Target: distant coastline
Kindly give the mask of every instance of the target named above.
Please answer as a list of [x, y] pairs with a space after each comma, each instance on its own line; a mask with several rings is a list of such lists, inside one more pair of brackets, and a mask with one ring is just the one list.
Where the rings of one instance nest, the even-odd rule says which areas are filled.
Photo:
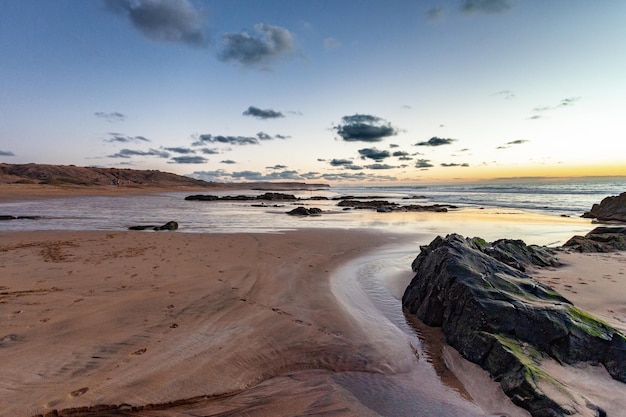
[[81, 167], [73, 165], [25, 164], [12, 164], [0, 163], [0, 200], [4, 198], [29, 197], [39, 198], [69, 194], [73, 195], [110, 194], [139, 194], [167, 190], [200, 190], [204, 189], [221, 190], [238, 190], [243, 189], [270, 190], [298, 190], [321, 189], [329, 188], [329, 184], [312, 184], [301, 182], [261, 182], [227, 183], [209, 182], [172, 173], [155, 170], [145, 170], [93, 167]]

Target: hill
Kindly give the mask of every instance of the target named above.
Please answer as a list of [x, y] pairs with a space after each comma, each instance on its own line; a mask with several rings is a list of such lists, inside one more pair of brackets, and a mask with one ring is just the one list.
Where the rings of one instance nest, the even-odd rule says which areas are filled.
[[10, 164], [0, 163], [0, 184], [33, 184], [63, 186], [101, 186], [118, 184], [128, 186], [165, 188], [170, 187], [186, 187], [247, 189], [251, 188], [262, 189], [288, 189], [329, 187], [324, 184], [309, 184], [292, 182], [270, 183], [225, 183], [209, 182], [175, 174], [156, 170], [142, 170], [93, 167], [80, 167], [72, 165], [22, 164]]

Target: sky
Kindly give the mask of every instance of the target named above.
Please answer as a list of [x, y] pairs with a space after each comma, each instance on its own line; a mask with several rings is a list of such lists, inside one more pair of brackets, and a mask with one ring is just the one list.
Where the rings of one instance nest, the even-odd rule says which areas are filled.
[[420, 1], [380, 0], [0, 0], [0, 162], [15, 164], [34, 163], [160, 170], [218, 182], [265, 181], [300, 181], [339, 184], [403, 184], [487, 180], [496, 178], [557, 177], [626, 175], [626, 2], [606, 0], [424, 0]]

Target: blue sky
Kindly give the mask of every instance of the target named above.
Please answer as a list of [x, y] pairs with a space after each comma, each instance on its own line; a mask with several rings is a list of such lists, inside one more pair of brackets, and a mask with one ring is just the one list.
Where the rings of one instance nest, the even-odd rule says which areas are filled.
[[215, 181], [282, 180], [375, 183], [391, 181], [410, 183], [535, 176], [626, 175], [626, 2], [570, 0], [538, 1], [504, 0], [388, 1], [90, 0], [0, 0], [0, 162], [65, 164], [163, 170]]

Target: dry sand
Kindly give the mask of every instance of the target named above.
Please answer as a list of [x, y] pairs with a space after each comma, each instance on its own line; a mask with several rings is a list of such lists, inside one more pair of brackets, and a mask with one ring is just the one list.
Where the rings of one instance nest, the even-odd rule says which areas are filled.
[[328, 372], [303, 372], [312, 369], [336, 371], [350, 370], [372, 372], [389, 367], [375, 346], [365, 346], [359, 329], [349, 324], [329, 289], [329, 273], [340, 263], [390, 241], [394, 237], [367, 233], [320, 230], [273, 234], [189, 234], [162, 232], [26, 232], [0, 233], [0, 416], [29, 416], [56, 410], [101, 404], [143, 406], [151, 404], [151, 415], [182, 415], [187, 409], [255, 415], [297, 415], [301, 414], [364, 415], [371, 413], [328, 377]]
[[600, 253], [559, 252], [557, 256], [563, 265], [557, 268], [544, 268], [533, 271], [531, 275], [536, 279], [554, 288], [579, 308], [588, 312], [626, 333], [626, 252]]

